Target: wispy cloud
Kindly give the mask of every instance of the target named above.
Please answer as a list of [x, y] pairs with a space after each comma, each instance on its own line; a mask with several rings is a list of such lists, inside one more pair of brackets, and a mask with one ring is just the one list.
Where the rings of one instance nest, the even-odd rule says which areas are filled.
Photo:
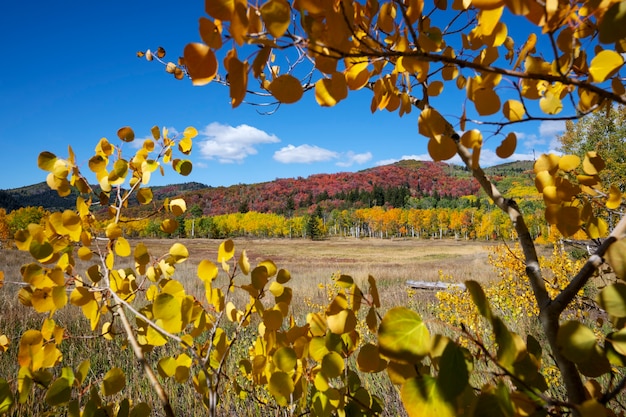
[[542, 121], [539, 127], [539, 133], [541, 137], [545, 137], [549, 139], [565, 131], [565, 121]]
[[292, 163], [304, 163], [323, 162], [339, 158], [339, 153], [313, 145], [304, 144], [297, 146], [290, 144], [275, 152], [273, 157], [276, 161], [287, 164]]
[[372, 155], [371, 152], [359, 153], [358, 154], [350, 151], [341, 157], [345, 160], [343, 160], [336, 163], [337, 166], [344, 167], [349, 167], [355, 164], [360, 165], [364, 164], [372, 159]]
[[241, 163], [247, 157], [251, 155], [257, 154], [257, 147], [262, 144], [275, 143], [280, 142], [279, 138], [273, 135], [251, 126], [243, 124], [235, 127], [214, 122], [210, 124], [200, 131], [198, 136], [195, 140], [198, 145], [200, 157], [206, 159], [216, 159], [222, 163], [232, 163], [236, 162]]
[[287, 164], [296, 163], [307, 163], [326, 162], [336, 160], [336, 165], [342, 167], [349, 167], [355, 164], [363, 164], [371, 160], [372, 156], [371, 152], [357, 153], [350, 151], [342, 153], [319, 147], [320, 146], [305, 144], [297, 146], [290, 144], [273, 153], [273, 157], [276, 161]]

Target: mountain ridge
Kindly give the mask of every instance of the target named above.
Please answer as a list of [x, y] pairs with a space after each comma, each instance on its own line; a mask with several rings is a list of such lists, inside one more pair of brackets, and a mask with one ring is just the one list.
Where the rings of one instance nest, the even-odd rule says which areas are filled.
[[[326, 210], [366, 207], [376, 205], [397, 207], [403, 205], [407, 198], [432, 197], [454, 199], [477, 194], [480, 187], [467, 170], [459, 166], [440, 162], [409, 160], [402, 160], [391, 164], [371, 167], [355, 172], [342, 172], [330, 174], [321, 173], [303, 177], [278, 178], [272, 181], [224, 186], [211, 186], [197, 182], [192, 182], [151, 187], [155, 201], [162, 201], [166, 198], [181, 196], [185, 198], [188, 207], [197, 206], [205, 216], [247, 211], [270, 212], [285, 214], [301, 210], [311, 210], [319, 205]], [[75, 208], [75, 198], [61, 198], [43, 182], [27, 186], [0, 191], [0, 207], [8, 211], [21, 207], [40, 207], [53, 211]], [[532, 169], [532, 161], [519, 161], [485, 168], [485, 172], [492, 177], [519, 176]], [[141, 212], [142, 208], [133, 204], [132, 212]]]

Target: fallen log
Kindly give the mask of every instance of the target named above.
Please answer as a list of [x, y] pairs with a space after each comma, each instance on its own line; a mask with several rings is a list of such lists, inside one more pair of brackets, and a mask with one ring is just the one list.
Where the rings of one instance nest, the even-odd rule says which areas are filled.
[[459, 288], [464, 290], [466, 288], [465, 284], [461, 283], [434, 282], [424, 281], [411, 280], [407, 280], [406, 283], [408, 286], [414, 289], [427, 290], [446, 290], [450, 288]]

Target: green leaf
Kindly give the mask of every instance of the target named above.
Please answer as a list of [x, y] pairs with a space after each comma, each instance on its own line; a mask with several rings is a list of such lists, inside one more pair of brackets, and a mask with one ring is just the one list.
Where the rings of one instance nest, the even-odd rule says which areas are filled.
[[473, 302], [477, 307], [481, 315], [491, 321], [492, 315], [488, 301], [482, 288], [478, 282], [471, 280], [465, 282], [466, 287], [470, 293]]
[[278, 369], [285, 372], [289, 372], [293, 371], [296, 365], [297, 361], [297, 357], [296, 353], [293, 348], [289, 347], [284, 347], [277, 349], [273, 356], [273, 362]]
[[433, 377], [426, 375], [422, 375], [408, 380], [402, 385], [400, 394], [402, 402], [409, 416], [414, 417], [435, 416], [440, 417], [452, 417], [456, 415], [454, 404], [445, 401], [441, 393], [438, 388], [437, 381]]
[[381, 354], [386, 357], [397, 361], [411, 364], [415, 364], [421, 360], [430, 350], [430, 336], [429, 332], [421, 318], [416, 312], [403, 307], [394, 307], [385, 314], [378, 329], [379, 347]]
[[282, 406], [286, 406], [289, 404], [291, 395], [294, 391], [295, 387], [293, 381], [290, 376], [286, 373], [281, 371], [282, 372], [274, 372], [271, 376], [269, 381], [268, 388], [270, 393], [276, 400], [278, 404]]
[[593, 331], [578, 321], [568, 321], [561, 325], [557, 334], [557, 345], [566, 358], [576, 363], [581, 363], [586, 361], [596, 348], [596, 338]]
[[0, 414], [8, 413], [10, 409], [14, 403], [14, 398], [10, 386], [6, 380], [0, 377]]
[[598, 27], [599, 37], [599, 41], [603, 43], [613, 43], [626, 37], [626, 2], [621, 1], [613, 4], [606, 12], [603, 17], [603, 18]]
[[126, 383], [126, 377], [124, 372], [122, 369], [115, 367], [117, 368], [113, 368], [106, 373], [102, 382], [102, 391], [103, 395], [108, 396], [115, 394], [120, 391], [125, 387]]
[[335, 378], [341, 375], [345, 369], [345, 365], [344, 361], [342, 357], [339, 353], [333, 351], [328, 353], [323, 357], [321, 365], [321, 373], [328, 378]]
[[623, 280], [626, 280], [626, 239], [620, 239], [610, 245], [606, 253], [607, 260], [609, 264], [615, 273], [617, 277]]
[[69, 402], [71, 398], [71, 387], [69, 382], [66, 378], [60, 377], [55, 380], [50, 386], [46, 392], [45, 401], [51, 406], [57, 406]]
[[131, 410], [129, 417], [150, 417], [151, 415], [151, 407], [147, 404], [143, 402], [138, 404]]
[[453, 402], [456, 397], [465, 389], [469, 381], [469, 375], [463, 350], [453, 342], [449, 342], [446, 346], [439, 362], [439, 373], [437, 379], [437, 383], [442, 396], [448, 401]]
[[598, 297], [598, 302], [603, 309], [610, 315], [616, 317], [626, 317], [626, 283], [618, 282], [607, 286], [601, 291]]

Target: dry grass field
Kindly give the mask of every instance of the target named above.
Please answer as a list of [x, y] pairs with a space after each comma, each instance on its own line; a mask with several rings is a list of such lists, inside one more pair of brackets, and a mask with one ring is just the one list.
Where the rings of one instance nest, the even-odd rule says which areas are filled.
[[[252, 266], [263, 260], [271, 259], [278, 267], [289, 270], [293, 279], [289, 283], [293, 290], [292, 314], [301, 319], [316, 306], [328, 304], [327, 293], [319, 284], [331, 284], [333, 275], [338, 273], [350, 275], [359, 283], [366, 282], [369, 274], [377, 279], [383, 310], [410, 302], [405, 280], [438, 281], [442, 274], [459, 283], [470, 278], [485, 283], [495, 278], [495, 274], [488, 262], [488, 248], [496, 243], [446, 240], [405, 240], [351, 239], [315, 241], [303, 240], [235, 239], [236, 257], [244, 248]], [[82, 338], [89, 333], [88, 325], [76, 308], [71, 307], [56, 314], [55, 320], [67, 328], [68, 342], [63, 344], [65, 364], [75, 366], [86, 357], [91, 357], [93, 379], [112, 366], [119, 366], [126, 370], [131, 397], [158, 404], [130, 351], [121, 349], [122, 341], [106, 342], [99, 338]], [[0, 355], [0, 376], [12, 381], [17, 371], [17, 349], [21, 332], [28, 328], [39, 328], [46, 315], [39, 315], [21, 305], [16, 299], [21, 280], [19, 270], [21, 265], [32, 262], [28, 254], [14, 250], [0, 250], [0, 268], [5, 274], [5, 285], [0, 290], [0, 334], [7, 334], [11, 341], [11, 348]], [[196, 276], [196, 268], [202, 258], [215, 262], [220, 240], [197, 239], [180, 241], [187, 246], [191, 258], [178, 266], [175, 277], [185, 284], [188, 292], [202, 298], [205, 291]], [[175, 409], [187, 411], [180, 415], [201, 415], [205, 412], [188, 385], [185, 389], [170, 387], [178, 392], [172, 399]], [[404, 411], [397, 407], [397, 393], [389, 382], [380, 378], [369, 381], [370, 389], [384, 398], [388, 406], [385, 415], [402, 415]], [[222, 406], [224, 416], [235, 412], [244, 415], [267, 415], [265, 411], [256, 404], [243, 403], [224, 397]], [[424, 314], [433, 308], [434, 297], [432, 291], [421, 291], [410, 300]], [[167, 254], [169, 247], [178, 241], [171, 239], [143, 241], [155, 257]], [[17, 409], [13, 415], [20, 416], [44, 413], [42, 398], [35, 398]], [[240, 300], [245, 304], [245, 294]], [[238, 353], [244, 355], [245, 349]]]

